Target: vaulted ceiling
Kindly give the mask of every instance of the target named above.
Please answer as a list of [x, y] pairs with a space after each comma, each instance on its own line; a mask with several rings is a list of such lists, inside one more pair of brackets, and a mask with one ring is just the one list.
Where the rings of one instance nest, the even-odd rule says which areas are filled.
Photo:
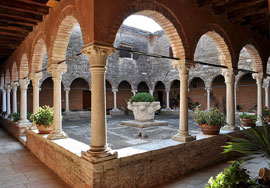
[[0, 63], [3, 63], [15, 50], [28, 35], [38, 23], [42, 21], [44, 15], [49, 14], [49, 9], [56, 1], [56, 3], [61, 0], [0, 0]]

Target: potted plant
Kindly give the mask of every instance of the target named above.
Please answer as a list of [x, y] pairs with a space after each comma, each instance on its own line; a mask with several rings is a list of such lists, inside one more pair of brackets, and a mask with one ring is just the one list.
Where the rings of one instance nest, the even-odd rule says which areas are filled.
[[203, 111], [199, 110], [199, 109], [195, 111], [194, 117], [194, 121], [199, 125], [203, 133], [203, 134], [210, 135], [218, 135], [220, 131], [220, 128], [226, 124], [225, 119], [225, 115], [222, 113], [216, 108], [212, 108], [208, 111]]
[[37, 113], [32, 115], [31, 118], [32, 119], [34, 124], [36, 124], [37, 129], [38, 129], [40, 134], [50, 134], [53, 129], [52, 125], [53, 123], [53, 108], [50, 107], [46, 105], [41, 107], [40, 107]]
[[264, 118], [267, 122], [270, 122], [270, 109], [269, 108], [265, 106], [263, 109], [263, 114], [262, 114]]
[[128, 102], [128, 109], [132, 111], [134, 116], [135, 120], [140, 121], [149, 121], [154, 119], [155, 111], [160, 109], [161, 108], [159, 100], [154, 102], [154, 97], [149, 93], [138, 93], [134, 96], [132, 96], [130, 102]]
[[252, 115], [248, 114], [245, 112], [244, 112], [240, 115], [239, 116], [240, 120], [242, 124], [242, 126], [248, 127], [255, 126], [257, 118], [257, 117], [256, 115]]

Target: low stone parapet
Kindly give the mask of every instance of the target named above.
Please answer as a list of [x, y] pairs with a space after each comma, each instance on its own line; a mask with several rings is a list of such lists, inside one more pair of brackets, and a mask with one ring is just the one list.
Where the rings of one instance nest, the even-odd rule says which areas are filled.
[[91, 111], [73, 111], [75, 112], [69, 111], [71, 112], [64, 112], [63, 115], [63, 119], [71, 120], [84, 119], [90, 119], [91, 117]]
[[[90, 147], [71, 138], [51, 141], [46, 138], [46, 135], [41, 135], [34, 132], [35, 131], [27, 130], [27, 146], [31, 151], [35, 155], [44, 163], [56, 173], [67, 183], [73, 187], [107, 188], [112, 187], [130, 188], [131, 187], [146, 188], [168, 182], [174, 179], [197, 170], [217, 163], [233, 157], [235, 153], [221, 154], [223, 150], [221, 146], [226, 145], [230, 138], [225, 135], [226, 132], [222, 131], [223, 134], [215, 136], [197, 135], [198, 140], [186, 143], [178, 142], [170, 139], [132, 147], [117, 150], [118, 154], [118, 158], [109, 161], [93, 164], [81, 157], [81, 151], [87, 151]], [[241, 135], [240, 131], [236, 132], [228, 133], [232, 136]]]
[[3, 118], [1, 119], [0, 120], [0, 127], [1, 125], [4, 130], [5, 130], [11, 135], [17, 139], [20, 140], [21, 135], [22, 136], [26, 136], [26, 130], [33, 124], [29, 122], [30, 123], [24, 124], [19, 124], [18, 122], [14, 122], [8, 119]]

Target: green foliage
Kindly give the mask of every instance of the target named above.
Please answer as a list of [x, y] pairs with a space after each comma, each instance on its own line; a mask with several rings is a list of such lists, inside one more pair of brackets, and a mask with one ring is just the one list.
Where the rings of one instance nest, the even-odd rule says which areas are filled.
[[270, 116], [270, 109], [269, 108], [265, 106], [263, 109], [263, 113], [262, 114], [264, 117], [269, 116]]
[[229, 145], [223, 147], [225, 148], [223, 153], [225, 153], [233, 151], [238, 152], [244, 154], [257, 154], [267, 158], [270, 159], [270, 132], [269, 127], [270, 126], [265, 123], [263, 123], [262, 127], [252, 127], [249, 129], [245, 129], [243, 132], [245, 136], [245, 138], [231, 137], [232, 138], [232, 142], [228, 142]]
[[243, 112], [240, 116], [239, 114], [239, 118], [242, 119], [251, 119], [255, 121], [257, 120], [257, 116], [255, 115], [249, 115], [245, 112]]
[[21, 113], [17, 112], [18, 113], [14, 112], [10, 114], [9, 113], [8, 118], [14, 122], [16, 122], [20, 120], [20, 114]]
[[244, 109], [238, 104], [236, 107], [237, 111], [240, 111]]
[[201, 124], [215, 125], [223, 127], [226, 123], [225, 120], [225, 115], [222, 113], [216, 108], [212, 108], [208, 111], [206, 111], [196, 110], [194, 116], [194, 121], [198, 124], [200, 125]]
[[143, 92], [141, 93], [137, 93], [136, 95], [131, 97], [131, 103], [136, 102], [152, 102], [154, 101], [154, 97], [149, 93], [145, 93]]
[[216, 176], [215, 180], [212, 176], [209, 180], [208, 183], [205, 187], [206, 188], [233, 188], [248, 187], [256, 184], [255, 183], [255, 182], [251, 180], [250, 175], [249, 177], [248, 171], [240, 166], [241, 162], [237, 161], [233, 161], [229, 168], [225, 169], [224, 172], [225, 173], [221, 172]]
[[50, 127], [52, 125], [53, 121], [53, 108], [50, 107], [46, 105], [44, 106], [39, 108], [38, 112], [37, 113], [32, 115], [31, 118], [35, 124], [42, 125], [44, 125], [44, 127]]

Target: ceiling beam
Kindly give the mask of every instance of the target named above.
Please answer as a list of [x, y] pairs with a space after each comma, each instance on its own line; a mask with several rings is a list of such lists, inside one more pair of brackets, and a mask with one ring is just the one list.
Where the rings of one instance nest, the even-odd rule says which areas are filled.
[[45, 7], [47, 2], [49, 1], [47, 0], [18, 0], [16, 1], [27, 3], [36, 5], [43, 6]]
[[30, 4], [25, 2], [10, 1], [4, 0], [0, 0], [0, 7], [4, 8], [8, 8], [17, 11], [27, 12], [29, 13], [41, 15], [45, 15], [49, 13], [49, 8], [43, 6]]
[[15, 23], [10, 23], [6, 21], [4, 21], [0, 19], [0, 27], [5, 28], [12, 28], [16, 30], [18, 29], [19, 30], [21, 29], [25, 31], [31, 32], [33, 29], [31, 26], [28, 26]]
[[267, 7], [262, 8], [258, 9], [253, 8], [255, 7], [249, 7], [251, 8], [241, 10], [229, 13], [228, 14], [228, 19], [233, 23], [242, 22], [242, 19], [243, 21], [245, 17], [252, 16], [263, 13], [267, 13], [268, 9]]
[[6, 8], [0, 7], [0, 14], [1, 16], [5, 16], [19, 19], [24, 18], [22, 19], [27, 20], [33, 22], [38, 22], [42, 21], [42, 16], [40, 15], [38, 15], [30, 13], [20, 11], [16, 11], [16, 15], [14, 12], [15, 11], [9, 8]]

